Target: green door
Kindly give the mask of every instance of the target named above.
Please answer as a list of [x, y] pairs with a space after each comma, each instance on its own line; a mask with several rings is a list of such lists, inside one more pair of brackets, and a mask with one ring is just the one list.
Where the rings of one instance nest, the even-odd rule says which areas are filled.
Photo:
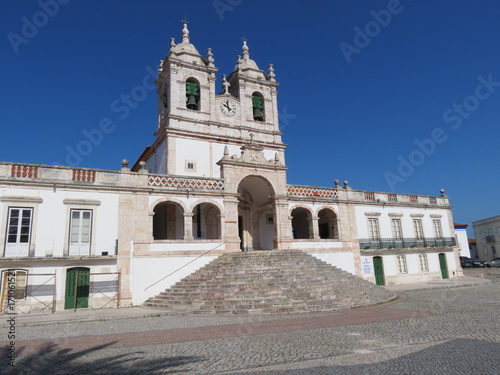
[[65, 309], [86, 308], [88, 307], [89, 288], [90, 280], [90, 269], [83, 267], [76, 268], [72, 268], [67, 270], [66, 281], [65, 304]]
[[446, 256], [444, 253], [440, 253], [439, 256], [439, 260], [442, 278], [443, 279], [448, 279], [448, 272], [447, 267]]
[[373, 262], [375, 278], [376, 285], [385, 285], [385, 281], [382, 257], [376, 256], [377, 257], [373, 257]]

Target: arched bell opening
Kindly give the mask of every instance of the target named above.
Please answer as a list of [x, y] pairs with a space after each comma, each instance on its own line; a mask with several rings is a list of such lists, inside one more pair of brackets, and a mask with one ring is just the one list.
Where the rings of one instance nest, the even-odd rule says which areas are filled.
[[261, 93], [255, 91], [252, 95], [252, 109], [253, 119], [256, 121], [265, 121], [265, 113], [264, 98]]
[[199, 111], [200, 107], [200, 84], [196, 79], [192, 78], [188, 78], [186, 81], [186, 108]]

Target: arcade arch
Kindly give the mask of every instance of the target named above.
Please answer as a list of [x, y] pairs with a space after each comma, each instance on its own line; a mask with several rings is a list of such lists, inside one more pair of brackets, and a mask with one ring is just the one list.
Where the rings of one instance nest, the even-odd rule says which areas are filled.
[[260, 176], [247, 176], [241, 180], [238, 186], [238, 228], [240, 240], [240, 248], [242, 251], [263, 250], [272, 250], [275, 244], [276, 230], [276, 213], [274, 197], [274, 189], [268, 180]]

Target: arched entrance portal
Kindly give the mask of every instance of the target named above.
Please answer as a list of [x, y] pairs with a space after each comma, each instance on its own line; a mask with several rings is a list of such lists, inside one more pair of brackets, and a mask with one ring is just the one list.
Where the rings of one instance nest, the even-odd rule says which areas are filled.
[[241, 251], [264, 250], [270, 250], [274, 248], [274, 242], [276, 235], [276, 214], [274, 198], [274, 190], [267, 180], [258, 176], [248, 176], [241, 181], [238, 188], [239, 197], [238, 212], [238, 223]]

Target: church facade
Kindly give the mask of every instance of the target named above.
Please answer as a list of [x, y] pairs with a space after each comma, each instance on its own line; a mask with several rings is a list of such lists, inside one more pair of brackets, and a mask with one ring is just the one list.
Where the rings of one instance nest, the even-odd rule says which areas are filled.
[[158, 124], [155, 142], [147, 148], [130, 169], [126, 160], [118, 171], [0, 162], [0, 203], [3, 253], [0, 262], [3, 312], [13, 305], [22, 312], [139, 305], [222, 254], [228, 252], [300, 249], [346, 271], [377, 284], [405, 283], [461, 276], [451, 208], [444, 190], [437, 196], [412, 195], [355, 190], [337, 180], [331, 188], [287, 184], [285, 148], [279, 127], [276, 80], [272, 64], [265, 73], [251, 58], [246, 41], [232, 74], [222, 77], [222, 90], [217, 90], [215, 65], [211, 49], [204, 58], [190, 42], [189, 31], [184, 24], [181, 43], [171, 42], [169, 55], [161, 62], [156, 83], [158, 87]]

